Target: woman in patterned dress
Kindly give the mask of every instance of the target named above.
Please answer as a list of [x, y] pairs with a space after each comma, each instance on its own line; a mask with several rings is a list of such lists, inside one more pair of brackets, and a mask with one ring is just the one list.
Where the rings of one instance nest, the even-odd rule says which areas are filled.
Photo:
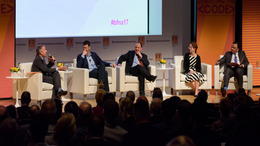
[[198, 46], [196, 43], [197, 42], [191, 42], [189, 45], [188, 50], [189, 48], [189, 53], [186, 53], [184, 57], [184, 66], [186, 78], [185, 76], [185, 82], [190, 84], [193, 90], [195, 90], [195, 94], [194, 96], [196, 97], [198, 93], [199, 84], [204, 82], [205, 80], [203, 74], [201, 72], [201, 60], [199, 55], [197, 54], [196, 54]]

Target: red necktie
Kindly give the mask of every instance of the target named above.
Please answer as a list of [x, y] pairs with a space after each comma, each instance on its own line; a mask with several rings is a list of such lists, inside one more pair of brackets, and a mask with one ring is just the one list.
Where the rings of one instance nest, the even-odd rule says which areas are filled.
[[138, 59], [141, 66], [143, 67], [143, 61], [142, 63], [139, 56], [138, 55]]

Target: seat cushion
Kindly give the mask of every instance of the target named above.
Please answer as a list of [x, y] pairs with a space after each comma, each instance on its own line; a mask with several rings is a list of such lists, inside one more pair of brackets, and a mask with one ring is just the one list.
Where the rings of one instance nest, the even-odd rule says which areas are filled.
[[[138, 82], [138, 77], [129, 75], [126, 75], [125, 80], [126, 83], [138, 83], [139, 81]], [[149, 81], [145, 79], [146, 84], [148, 81], [149, 83]]]
[[[181, 82], [185, 82], [185, 77], [186, 77], [184, 73], [181, 73], [180, 76], [180, 80]], [[205, 78], [205, 81], [207, 81], [207, 76], [208, 75], [204, 74]]]
[[43, 91], [52, 90], [53, 86], [52, 84], [43, 82], [42, 84], [43, 90]]
[[[221, 83], [224, 76], [224, 73], [220, 73], [220, 74], [219, 78], [220, 76], [219, 80]], [[247, 82], [248, 80], [246, 75], [243, 75], [243, 82]], [[229, 82], [234, 83], [234, 77], [231, 77]]]
[[[98, 80], [94, 78], [89, 78], [89, 85], [92, 86], [96, 86], [98, 84]], [[108, 83], [111, 84], [112, 84], [112, 77], [110, 76], [108, 76]]]

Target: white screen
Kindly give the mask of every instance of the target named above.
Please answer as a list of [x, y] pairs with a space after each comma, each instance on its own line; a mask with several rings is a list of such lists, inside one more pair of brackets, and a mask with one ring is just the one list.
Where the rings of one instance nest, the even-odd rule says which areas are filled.
[[[51, 37], [73, 37], [96, 36], [109, 36], [132, 35], [147, 35], [148, 31], [153, 32], [149, 27], [148, 22], [148, 0], [16, 0], [16, 38], [28, 38]], [[161, 0], [155, 0], [155, 3], [161, 3]], [[161, 34], [161, 28], [159, 28], [160, 32], [155, 34]], [[161, 10], [159, 14], [161, 18]]]

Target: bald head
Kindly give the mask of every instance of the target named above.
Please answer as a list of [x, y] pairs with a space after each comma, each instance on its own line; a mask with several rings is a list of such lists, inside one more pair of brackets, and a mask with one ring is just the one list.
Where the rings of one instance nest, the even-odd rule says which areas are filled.
[[90, 104], [87, 102], [81, 102], [79, 108], [79, 117], [83, 119], [88, 119], [92, 114], [92, 108], [91, 104]]

